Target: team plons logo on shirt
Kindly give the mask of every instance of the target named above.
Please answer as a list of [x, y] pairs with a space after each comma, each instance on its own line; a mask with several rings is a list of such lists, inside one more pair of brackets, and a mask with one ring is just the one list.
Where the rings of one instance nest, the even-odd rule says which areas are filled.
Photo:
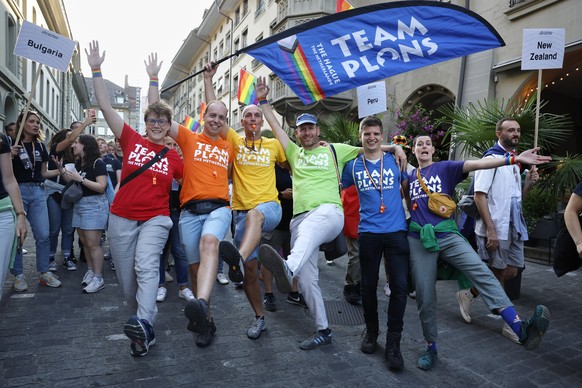
[[[440, 193], [442, 192], [442, 183], [440, 178], [437, 174], [436, 176], [431, 176], [428, 180], [424, 177], [423, 179], [427, 187], [431, 192]], [[412, 200], [419, 199], [417, 198], [427, 197], [427, 195], [422, 188], [418, 180], [416, 178], [412, 183], [410, 189], [410, 196]]]
[[[140, 144], [136, 144], [134, 150], [129, 153], [128, 160], [128, 164], [133, 165], [140, 167], [156, 156], [156, 152], [147, 148]], [[167, 176], [169, 169], [169, 163], [166, 157], [162, 159], [149, 168], [154, 172], [161, 173]]]
[[327, 153], [321, 153], [317, 154], [307, 155], [303, 153], [300, 153], [297, 162], [297, 167], [312, 169], [327, 169], [330, 164], [330, 155]]
[[197, 142], [193, 157], [194, 162], [201, 162], [210, 164], [217, 165], [226, 169], [228, 167], [229, 155], [227, 149], [212, 145], [200, 142]]
[[269, 149], [264, 148], [260, 147], [256, 150], [252, 150], [247, 147], [243, 145], [238, 145], [238, 151], [236, 155], [236, 163], [239, 165], [248, 165], [268, 167], [271, 166], [271, 154]]
[[[384, 169], [383, 176], [381, 177], [380, 171], [376, 170], [370, 171], [371, 179], [366, 171], [359, 171], [355, 172], [355, 175], [359, 191], [376, 190], [376, 187], [382, 187], [382, 190], [388, 190], [393, 189], [396, 183], [396, 179], [395, 174], [391, 169]], [[380, 186], [380, 180], [382, 177], [382, 183]]]

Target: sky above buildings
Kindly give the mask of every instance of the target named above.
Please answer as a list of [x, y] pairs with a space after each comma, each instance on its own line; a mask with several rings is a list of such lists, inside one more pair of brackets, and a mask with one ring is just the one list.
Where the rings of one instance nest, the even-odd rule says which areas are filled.
[[91, 40], [98, 40], [102, 51], [106, 51], [105, 61], [102, 67], [104, 77], [120, 86], [124, 85], [125, 76], [127, 73], [129, 85], [147, 88], [148, 82], [144, 61], [151, 52], [158, 52], [158, 61], [163, 60], [163, 65], [160, 74], [160, 82], [164, 79], [172, 60], [191, 30], [199, 26], [205, 9], [209, 8], [214, 0], [167, 0], [162, 2], [150, 0], [102, 0], [98, 1], [64, 0], [67, 15], [74, 40], [79, 42], [82, 53], [82, 70], [85, 77], [91, 77], [91, 72], [84, 52]]

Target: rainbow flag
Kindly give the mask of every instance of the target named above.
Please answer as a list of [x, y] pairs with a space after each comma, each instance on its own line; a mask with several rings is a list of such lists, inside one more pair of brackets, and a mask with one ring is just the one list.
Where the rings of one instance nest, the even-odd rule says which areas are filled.
[[258, 103], [258, 99], [256, 94], [255, 85], [256, 77], [247, 72], [243, 69], [240, 69], [238, 89], [238, 101], [245, 105], [255, 104], [256, 106]]
[[317, 101], [326, 97], [316, 77], [301, 45], [298, 41], [295, 34], [278, 42], [281, 53], [287, 65], [289, 76], [293, 78], [298, 87], [296, 92], [303, 101]]
[[336, 5], [336, 13], [337, 13], [349, 10], [354, 9], [353, 5], [346, 0], [337, 0]]
[[200, 127], [200, 122], [193, 118], [187, 115], [186, 114], [184, 121], [184, 126], [185, 126], [189, 129], [194, 132], [197, 132]]

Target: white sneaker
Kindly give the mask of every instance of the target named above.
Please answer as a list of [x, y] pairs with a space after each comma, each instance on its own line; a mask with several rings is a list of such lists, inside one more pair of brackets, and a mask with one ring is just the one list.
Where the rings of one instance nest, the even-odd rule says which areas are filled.
[[227, 276], [222, 273], [218, 273], [216, 279], [220, 284], [224, 285], [229, 284], [229, 280], [228, 280]]
[[391, 291], [389, 285], [389, 284], [387, 281], [384, 287], [384, 291], [385, 295], [389, 297], [391, 295]]
[[465, 290], [462, 290], [456, 293], [456, 297], [459, 304], [460, 311], [462, 316], [466, 323], [471, 323], [470, 309], [474, 298], [469, 288]]
[[43, 273], [39, 273], [39, 282], [41, 285], [45, 285], [49, 287], [57, 288], [61, 286], [62, 285], [61, 283], [56, 276], [49, 271], [50, 272]]
[[93, 277], [88, 285], [83, 289], [83, 293], [94, 293], [99, 291], [102, 290], [105, 286], [103, 278], [101, 278]]
[[165, 271], [165, 282], [173, 282], [174, 279], [173, 278], [168, 271]]
[[26, 291], [28, 287], [26, 281], [24, 274], [20, 274], [15, 276], [13, 285], [13, 289], [18, 292], [22, 292]]
[[27, 250], [23, 248], [22, 250], [22, 254], [24, 255], [28, 254], [28, 251]]
[[159, 287], [158, 287], [156, 299], [157, 302], [163, 302], [165, 299], [167, 295], [167, 290], [165, 287], [161, 286]]
[[517, 344], [521, 344], [518, 336], [517, 335], [506, 322], [504, 325], [502, 331], [502, 335], [509, 339], [513, 342]]
[[180, 290], [178, 294], [179, 297], [187, 301], [190, 301], [196, 299], [192, 292], [189, 288], [185, 288], [181, 290]]
[[92, 270], [88, 270], [83, 277], [81, 285], [84, 287], [88, 285], [91, 281], [94, 276], [94, 272]]

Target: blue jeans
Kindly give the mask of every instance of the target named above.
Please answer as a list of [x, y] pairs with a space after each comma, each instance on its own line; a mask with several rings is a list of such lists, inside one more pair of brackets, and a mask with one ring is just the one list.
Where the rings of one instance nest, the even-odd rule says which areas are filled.
[[410, 261], [412, 278], [416, 289], [416, 300], [425, 340], [430, 343], [436, 342], [438, 333], [436, 307], [437, 298], [436, 293], [437, 262], [439, 258], [452, 265], [464, 274], [472, 283], [479, 293], [489, 310], [494, 311], [512, 305], [501, 285], [471, 246], [464, 238], [456, 234], [452, 233], [447, 236], [437, 240], [441, 251], [433, 252], [426, 250], [418, 238], [408, 237], [410, 252]]
[[[18, 183], [27, 217], [29, 223], [35, 240], [36, 250], [36, 270], [39, 272], [48, 272], [50, 244], [49, 239], [49, 221], [47, 203], [44, 187], [39, 183]], [[23, 259], [22, 254], [17, 253], [11, 273], [16, 276], [23, 273]]]
[[372, 233], [360, 233], [359, 238], [360, 265], [361, 271], [361, 284], [362, 303], [364, 310], [364, 316], [367, 328], [378, 328], [377, 296], [378, 274], [383, 255], [388, 264], [391, 294], [387, 314], [388, 332], [401, 333], [403, 329], [403, 321], [407, 300], [407, 293], [409, 266], [409, 249], [406, 231], [380, 234]]
[[171, 210], [170, 215], [173, 224], [170, 230], [167, 242], [160, 260], [160, 269], [159, 284], [161, 285], [165, 284], [165, 275], [164, 258], [167, 252], [168, 246], [175, 262], [175, 269], [177, 280], [177, 284], [180, 286], [188, 285], [188, 262], [185, 250], [180, 238], [179, 227], [180, 210]]
[[[282, 209], [280, 203], [273, 201], [257, 204], [257, 206], [253, 209], [263, 214], [264, 218], [262, 228], [262, 232], [271, 232], [280, 222], [282, 214]], [[233, 218], [235, 225], [234, 241], [237, 247], [240, 247], [246, 228], [246, 220], [248, 211], [235, 211], [233, 213]], [[242, 258], [246, 261], [256, 259], [258, 258], [259, 243], [247, 258]]]
[[54, 258], [57, 250], [59, 232], [61, 232], [61, 251], [64, 257], [69, 257], [73, 245], [74, 233], [74, 228], [72, 227], [73, 209], [72, 207], [68, 209], [62, 209], [61, 205], [50, 194], [47, 198], [47, 203], [50, 227], [49, 231], [50, 251], [50, 256]]
[[189, 265], [200, 263], [200, 241], [202, 236], [207, 235], [212, 235], [219, 241], [224, 239], [229, 230], [232, 218], [231, 211], [227, 206], [216, 209], [209, 214], [193, 214], [184, 209], [181, 213], [179, 223], [180, 237], [185, 250]]

